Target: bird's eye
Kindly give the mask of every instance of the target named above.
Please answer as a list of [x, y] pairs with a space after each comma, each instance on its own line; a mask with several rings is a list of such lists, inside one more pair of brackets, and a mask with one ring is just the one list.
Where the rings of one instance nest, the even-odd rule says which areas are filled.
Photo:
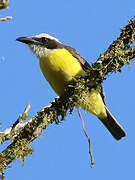
[[48, 41], [48, 39], [44, 37], [42, 37], [42, 43], [47, 43]]

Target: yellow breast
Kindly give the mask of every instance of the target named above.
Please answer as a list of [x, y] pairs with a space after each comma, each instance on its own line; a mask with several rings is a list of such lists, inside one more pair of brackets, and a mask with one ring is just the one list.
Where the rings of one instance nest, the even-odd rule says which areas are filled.
[[62, 48], [64, 49], [59, 49], [54, 51], [47, 56], [41, 58], [40, 61], [40, 67], [44, 76], [58, 95], [61, 95], [64, 91], [64, 90], [72, 79], [77, 75], [85, 74], [80, 64], [77, 59], [73, 57], [71, 53], [69, 53], [66, 49]]

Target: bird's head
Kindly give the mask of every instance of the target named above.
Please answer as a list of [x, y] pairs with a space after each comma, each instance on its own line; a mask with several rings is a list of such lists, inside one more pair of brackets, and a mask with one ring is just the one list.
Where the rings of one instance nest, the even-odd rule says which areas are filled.
[[34, 53], [40, 58], [45, 57], [43, 56], [47, 56], [54, 51], [62, 47], [62, 45], [57, 38], [54, 37], [49, 35], [50, 34], [40, 34], [30, 37], [20, 37], [16, 39], [16, 40], [27, 44], [33, 52]]

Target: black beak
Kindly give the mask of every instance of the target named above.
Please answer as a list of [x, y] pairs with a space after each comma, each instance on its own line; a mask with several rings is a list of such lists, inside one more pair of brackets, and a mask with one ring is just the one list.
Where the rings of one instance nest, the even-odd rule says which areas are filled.
[[20, 37], [15, 40], [28, 44], [35, 44], [35, 40], [31, 37]]

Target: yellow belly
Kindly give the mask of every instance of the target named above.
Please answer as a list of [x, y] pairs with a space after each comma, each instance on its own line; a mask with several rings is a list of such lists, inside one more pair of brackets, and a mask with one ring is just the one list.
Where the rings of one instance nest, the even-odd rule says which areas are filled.
[[77, 59], [72, 56], [66, 49], [59, 49], [57, 50], [56, 50], [49, 55], [45, 57], [40, 59], [40, 67], [42, 71], [43, 74], [54, 90], [58, 95], [61, 95], [64, 91], [64, 90], [72, 79], [77, 75], [85, 74], [80, 64], [77, 60]]
[[[66, 49], [60, 49], [52, 52], [51, 54], [40, 59], [40, 66], [43, 74], [54, 90], [58, 95], [61, 95], [64, 91], [64, 90], [73, 78], [74, 77], [78, 75], [81, 75], [86, 73], [82, 68], [80, 64], [77, 60], [77, 59], [72, 56]], [[96, 115], [97, 116], [102, 118], [107, 116], [106, 113], [105, 106], [100, 95], [96, 90], [92, 89], [88, 94], [87, 98], [84, 94], [84, 97], [86, 97], [79, 100], [78, 99], [78, 103], [77, 107], [80, 108], [81, 108]]]
[[78, 99], [78, 101], [77, 108], [81, 108], [93, 114], [102, 119], [102, 118], [106, 118], [107, 116], [105, 106], [101, 96], [99, 92], [93, 88], [92, 88], [90, 92], [82, 92], [82, 98]]

